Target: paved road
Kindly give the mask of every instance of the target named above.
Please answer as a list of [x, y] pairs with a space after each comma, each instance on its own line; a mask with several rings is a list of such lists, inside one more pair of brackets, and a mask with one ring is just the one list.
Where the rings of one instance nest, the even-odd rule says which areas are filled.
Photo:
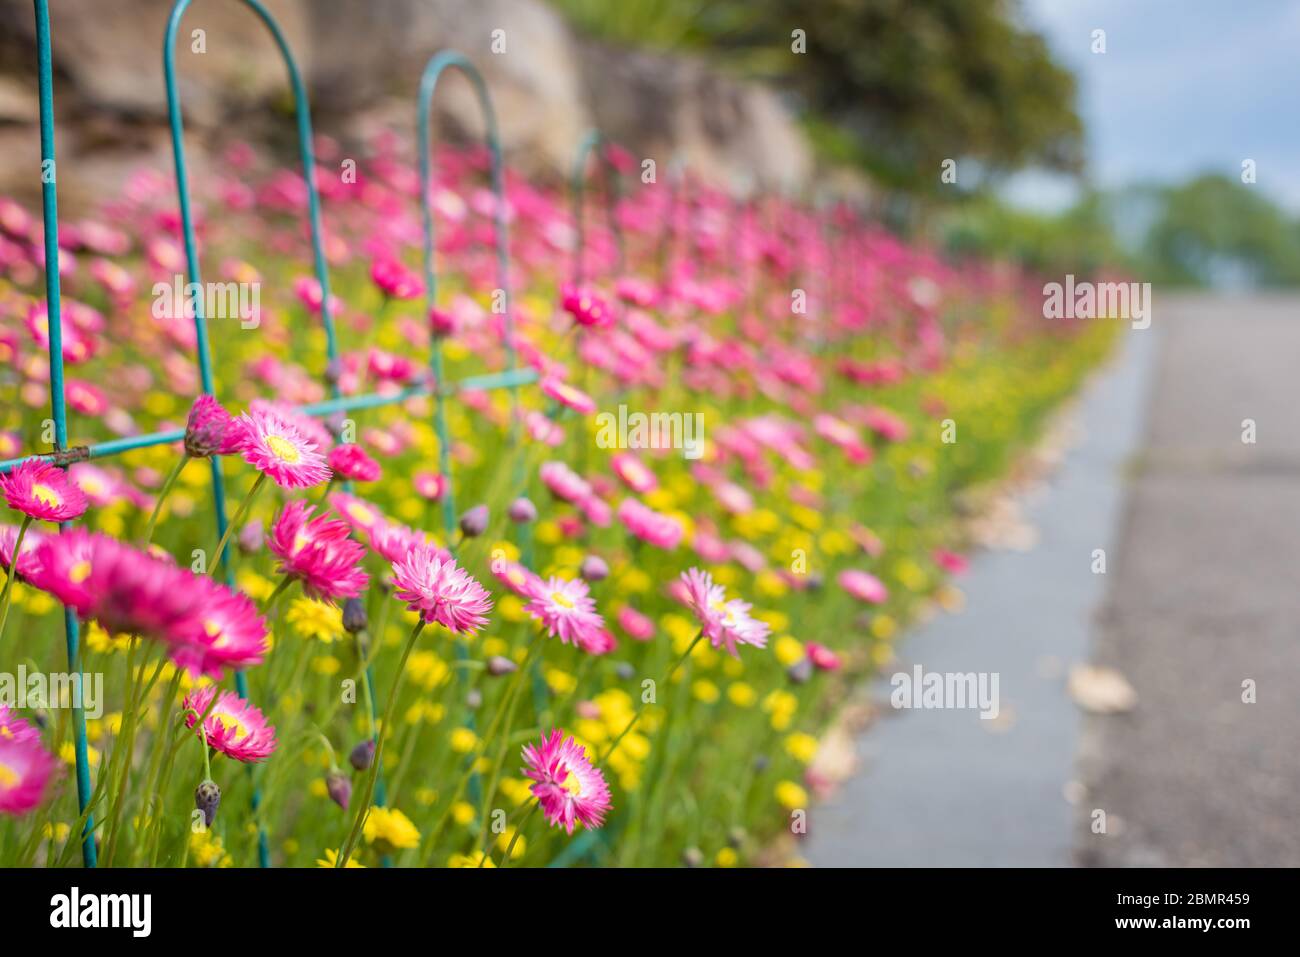
[[[1120, 832], [1094, 836], [1079, 820], [1077, 858], [1084, 863], [1112, 865], [1300, 866], [1300, 300], [1230, 301], [1197, 299], [1162, 303], [1162, 340], [1143, 455], [1130, 491], [1119, 551], [1108, 576], [1110, 592], [1095, 644], [1094, 657], [1126, 674], [1139, 696], [1132, 714], [1087, 720], [1079, 765], [1089, 791], [1080, 811], [1100, 808], [1121, 819]], [[1257, 443], [1242, 444], [1242, 419], [1256, 421]], [[1242, 681], [1256, 681], [1257, 703], [1242, 703]]]
[[[1041, 533], [1040, 544], [1029, 553], [983, 553], [962, 585], [969, 599], [966, 613], [936, 620], [903, 642], [899, 671], [920, 663], [928, 671], [997, 671], [1009, 726], [999, 731], [969, 711], [893, 711], [857, 742], [863, 769], [833, 801], [814, 810], [803, 852], [817, 865], [1300, 865], [1300, 300], [1162, 299], [1151, 330], [1129, 334], [1120, 360], [1086, 392], [1081, 414], [1086, 436], [1028, 514]], [[1065, 667], [1088, 659], [1121, 671], [1137, 692], [1137, 706], [1126, 714], [1083, 717], [1065, 691]], [[1092, 576], [1087, 564], [1097, 547], [1107, 549], [1107, 575]], [[1092, 811], [1107, 811], [1107, 833], [1091, 833]], [[1256, 421], [1257, 443], [1242, 443], [1242, 419]], [[1256, 681], [1257, 703], [1242, 703], [1242, 681]]]
[[[903, 640], [897, 671], [909, 671], [918, 663], [928, 672], [997, 672], [1002, 713], [997, 721], [981, 720], [975, 711], [933, 710], [889, 711], [856, 744], [863, 770], [832, 801], [813, 810], [802, 853], [816, 866], [1063, 866], [1071, 863], [1074, 813], [1064, 794], [1075, 775], [1074, 757], [1082, 719], [1065, 690], [1067, 666], [1087, 658], [1090, 619], [1103, 598], [1106, 577], [1090, 571], [1093, 549], [1111, 551], [1121, 512], [1124, 470], [1139, 441], [1157, 334], [1154, 329], [1126, 336], [1120, 358], [1087, 388], [1079, 413], [1083, 436], [1041, 496], [1025, 504], [1026, 517], [1039, 531], [1039, 544], [1029, 552], [980, 552], [960, 584], [968, 599], [964, 613], [938, 618]], [[874, 689], [876, 698], [888, 702], [887, 680]]]

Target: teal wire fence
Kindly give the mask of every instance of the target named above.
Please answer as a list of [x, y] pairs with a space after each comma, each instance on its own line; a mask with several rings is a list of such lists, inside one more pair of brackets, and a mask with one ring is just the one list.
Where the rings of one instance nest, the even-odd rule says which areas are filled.
[[[450, 548], [456, 523], [445, 401], [463, 391], [509, 389], [512, 397], [512, 445], [519, 447], [518, 389], [538, 378], [532, 368], [518, 368], [509, 303], [509, 261], [503, 162], [495, 115], [484, 80], [464, 55], [449, 50], [432, 58], [421, 81], [419, 107], [425, 239], [425, 277], [430, 308], [436, 303], [434, 221], [428, 198], [431, 173], [429, 110], [438, 78], [447, 68], [456, 67], [473, 82], [487, 123], [487, 143], [492, 159], [492, 183], [496, 204], [498, 279], [506, 299], [505, 334], [507, 370], [444, 382], [441, 344], [436, 338], [431, 359], [433, 381], [389, 394], [341, 395], [336, 379], [323, 373], [332, 398], [299, 408], [314, 417], [391, 405], [425, 394], [435, 397], [435, 424], [440, 446], [439, 471], [445, 486], [444, 525]], [[168, 430], [69, 448], [63, 367], [56, 180], [49, 0], [35, 0], [42, 171], [42, 190], [48, 315], [51, 410], [54, 426], [54, 449], [36, 455], [64, 467], [78, 461], [108, 457], [135, 449], [182, 441], [184, 430]], [[300, 156], [308, 192], [308, 211], [315, 273], [322, 295], [321, 316], [330, 367], [338, 360], [338, 344], [332, 313], [328, 270], [325, 257], [309, 101], [297, 64], [278, 24], [259, 0], [238, 0], [256, 14], [272, 36], [285, 63], [294, 96]], [[162, 50], [177, 190], [189, 283], [202, 284], [183, 138], [183, 122], [176, 80], [175, 45], [180, 23], [192, 0], [176, 0], [167, 23]], [[80, 836], [84, 866], [97, 866], [94, 816], [88, 809], [92, 790], [84, 714], [78, 705], [72, 714], [78, 807], [84, 823]], [[194, 297], [196, 353], [203, 393], [217, 394], [202, 296]], [[79, 622], [71, 609], [63, 609], [69, 672], [81, 675]], [[211, 460], [214, 515], [219, 537], [227, 527], [224, 481], [218, 457]], [[258, 822], [259, 865], [271, 865], [267, 835]], [[234, 583], [229, 545], [216, 560], [223, 565], [228, 583]], [[247, 698], [247, 676], [235, 673], [236, 693]], [[33, 455], [0, 461], [0, 472], [5, 472]], [[253, 787], [253, 812], [257, 818], [261, 794]], [[382, 776], [375, 794], [376, 804], [383, 805]], [[373, 674], [367, 668], [365, 680], [373, 685]], [[522, 471], [516, 471], [517, 483], [525, 483]]]

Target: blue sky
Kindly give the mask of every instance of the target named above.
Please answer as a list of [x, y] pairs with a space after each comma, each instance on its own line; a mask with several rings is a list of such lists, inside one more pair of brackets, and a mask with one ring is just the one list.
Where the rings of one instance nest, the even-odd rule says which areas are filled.
[[[1176, 181], [1206, 170], [1239, 175], [1243, 158], [1256, 160], [1258, 188], [1293, 211], [1300, 211], [1300, 0], [1021, 0], [1026, 21], [1045, 35], [1057, 58], [1079, 76], [1079, 107], [1085, 123], [1091, 176], [1103, 188], [1141, 180]], [[1057, 208], [1068, 203], [1072, 193], [1061, 179], [1032, 172], [1014, 177], [1004, 192], [1012, 202], [1040, 208]], [[1106, 53], [1091, 53], [1092, 30], [1106, 30]]]

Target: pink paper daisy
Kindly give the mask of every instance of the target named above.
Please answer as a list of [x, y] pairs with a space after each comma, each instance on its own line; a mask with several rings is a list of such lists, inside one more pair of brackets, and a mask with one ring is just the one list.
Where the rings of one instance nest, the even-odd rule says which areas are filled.
[[679, 520], [655, 511], [634, 498], [626, 498], [620, 504], [617, 511], [618, 517], [631, 534], [647, 543], [666, 550], [675, 549], [680, 543], [684, 534], [684, 530]]
[[558, 728], [541, 740], [540, 745], [530, 744], [523, 748], [522, 755], [525, 765], [521, 772], [536, 783], [530, 787], [551, 826], [563, 826], [568, 834], [572, 834], [578, 822], [591, 829], [602, 827], [605, 815], [611, 808], [610, 793], [602, 772], [591, 763], [584, 748], [572, 738], [566, 739]]
[[491, 567], [493, 574], [512, 591], [519, 596], [531, 599], [539, 596], [546, 585], [537, 575], [518, 562], [501, 558], [493, 560]]
[[767, 624], [754, 618], [749, 613], [752, 605], [738, 599], [727, 601], [723, 587], [714, 583], [710, 575], [696, 568], [692, 568], [682, 573], [680, 581], [684, 584], [686, 602], [699, 620], [703, 634], [715, 648], [725, 646], [729, 653], [738, 658], [737, 645], [746, 644], [761, 648], [766, 646], [769, 629]]
[[586, 393], [554, 376], [546, 376], [540, 380], [539, 387], [543, 394], [564, 406], [580, 414], [589, 414], [595, 411], [597, 406], [595, 400]]
[[78, 485], [70, 480], [62, 469], [41, 459], [33, 458], [22, 462], [7, 473], [0, 474], [0, 491], [10, 507], [34, 519], [58, 523], [75, 519], [84, 513], [88, 505], [87, 497]]
[[331, 473], [315, 442], [310, 439], [294, 424], [270, 411], [260, 410], [243, 414], [233, 421], [238, 437], [238, 449], [247, 463], [268, 476], [280, 486], [289, 489], [314, 487], [328, 481]]
[[313, 519], [314, 507], [300, 500], [289, 503], [275, 520], [267, 545], [269, 550], [280, 559], [279, 572], [302, 581], [305, 593], [319, 599], [336, 599], [357, 597], [368, 584], [368, 575], [359, 565], [366, 555], [364, 546], [350, 538], [351, 530], [348, 524], [326, 513]]
[[447, 562], [451, 557], [450, 553], [434, 544], [426, 533], [387, 519], [377, 523], [370, 531], [370, 544], [372, 549], [391, 564], [404, 559], [413, 549], [429, 547], [433, 547], [442, 560]]
[[339, 515], [356, 531], [368, 534], [374, 526], [386, 520], [384, 514], [380, 508], [365, 500], [340, 491], [333, 491], [328, 498], [329, 503]]
[[492, 607], [492, 600], [484, 587], [433, 544], [426, 544], [411, 549], [405, 558], [393, 563], [393, 579], [396, 597], [408, 603], [408, 608], [421, 615], [425, 622], [435, 622], [456, 633], [473, 633], [486, 624]]
[[592, 488], [588, 482], [562, 462], [556, 461], [548, 461], [539, 467], [539, 477], [556, 498], [574, 504], [581, 504], [594, 494]]
[[232, 428], [233, 418], [212, 395], [202, 394], [196, 398], [189, 412], [184, 440], [184, 449], [189, 456], [200, 458], [234, 453], [237, 449], [239, 436], [238, 430]]
[[[36, 556], [37, 547], [44, 536], [33, 529], [28, 529], [24, 535], [21, 549], [17, 563], [17, 576], [20, 581], [30, 580], [39, 571]], [[13, 562], [13, 552], [17, 539], [18, 527], [10, 525], [0, 526], [0, 567], [9, 573]]]
[[[277, 744], [274, 727], [268, 723], [260, 710], [231, 691], [221, 691], [203, 724], [208, 746], [236, 760], [246, 763], [253, 763], [266, 759], [275, 751]], [[195, 690], [185, 697], [182, 707], [188, 711], [185, 720], [187, 727], [194, 729], [198, 719], [207, 709], [217, 691], [214, 685]]]
[[603, 644], [600, 635], [605, 626], [604, 619], [596, 610], [595, 600], [590, 597], [588, 584], [581, 579], [565, 580], [555, 576], [537, 584], [537, 591], [532, 600], [524, 606], [524, 610], [541, 623], [550, 637], [559, 637], [562, 643], [570, 643], [586, 650], [591, 650]]
[[382, 472], [380, 465], [357, 444], [345, 444], [334, 447], [330, 452], [327, 460], [330, 468], [343, 478], [354, 481], [371, 482], [380, 479]]
[[837, 580], [840, 586], [853, 597], [861, 601], [876, 604], [884, 603], [888, 598], [888, 591], [885, 585], [876, 577], [864, 571], [856, 569], [847, 569], [839, 573]]
[[20, 716], [7, 705], [0, 703], [0, 739], [25, 741], [39, 738], [39, 730]]
[[53, 755], [46, 751], [38, 737], [30, 736], [26, 737], [8, 736], [0, 730], [0, 813], [18, 815], [31, 811], [40, 804], [57, 763]]
[[261, 663], [268, 649], [268, 630], [266, 620], [259, 614], [253, 601], [246, 595], [234, 591], [208, 579], [196, 578], [204, 593], [200, 603], [200, 609], [186, 643], [175, 646], [171, 656], [172, 662], [193, 674], [219, 679], [225, 668], [239, 670]]
[[610, 464], [614, 471], [623, 482], [633, 491], [639, 494], [645, 494], [655, 489], [658, 485], [657, 476], [633, 453], [621, 452], [612, 456]]

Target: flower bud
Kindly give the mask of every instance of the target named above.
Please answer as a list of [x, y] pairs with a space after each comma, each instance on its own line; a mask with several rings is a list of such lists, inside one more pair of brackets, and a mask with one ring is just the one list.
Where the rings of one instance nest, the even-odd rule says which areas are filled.
[[429, 318], [430, 328], [433, 336], [441, 338], [453, 335], [456, 329], [455, 318], [448, 312], [432, 307], [429, 312]]
[[497, 677], [512, 673], [518, 670], [518, 665], [512, 660], [504, 656], [497, 655], [489, 658], [486, 667], [488, 674]]
[[522, 524], [534, 521], [537, 517], [537, 509], [530, 499], [525, 496], [521, 496], [512, 501], [508, 509], [508, 517], [515, 523]]
[[350, 634], [355, 635], [366, 630], [368, 626], [368, 617], [365, 604], [361, 599], [353, 597], [345, 600], [342, 611], [342, 621], [344, 629]]
[[247, 523], [238, 533], [237, 542], [240, 551], [246, 554], [256, 553], [261, 549], [264, 543], [264, 528], [260, 521], [253, 520]]
[[486, 531], [489, 520], [489, 510], [487, 505], [477, 505], [466, 512], [460, 517], [459, 527], [463, 535], [468, 538], [480, 536]]
[[683, 852], [682, 859], [684, 865], [689, 868], [698, 868], [704, 866], [705, 860], [703, 852], [698, 847], [690, 847]]
[[813, 665], [810, 659], [803, 657], [792, 665], [787, 670], [787, 676], [791, 682], [798, 684], [802, 684], [806, 682], [811, 678], [813, 671]]
[[471, 710], [477, 710], [482, 704], [482, 693], [477, 689], [471, 689], [466, 695], [466, 706]]
[[343, 371], [342, 361], [336, 358], [329, 361], [326, 366], [324, 373], [324, 377], [326, 382], [331, 385], [337, 385], [341, 379]]
[[221, 798], [221, 790], [213, 780], [204, 780], [195, 791], [195, 807], [203, 812], [205, 827], [211, 827], [215, 819]]
[[355, 746], [349, 756], [349, 762], [356, 771], [364, 771], [370, 768], [374, 760], [376, 747], [374, 739], [366, 739]]
[[341, 808], [346, 810], [350, 802], [352, 787], [350, 779], [340, 771], [332, 770], [326, 775], [326, 787], [329, 797]]
[[580, 577], [590, 583], [598, 582], [608, 577], [610, 570], [606, 562], [597, 555], [587, 555], [583, 560], [579, 569]]
[[635, 676], [636, 672], [632, 664], [628, 662], [619, 662], [616, 666], [616, 674], [619, 679], [625, 681], [630, 680]]

